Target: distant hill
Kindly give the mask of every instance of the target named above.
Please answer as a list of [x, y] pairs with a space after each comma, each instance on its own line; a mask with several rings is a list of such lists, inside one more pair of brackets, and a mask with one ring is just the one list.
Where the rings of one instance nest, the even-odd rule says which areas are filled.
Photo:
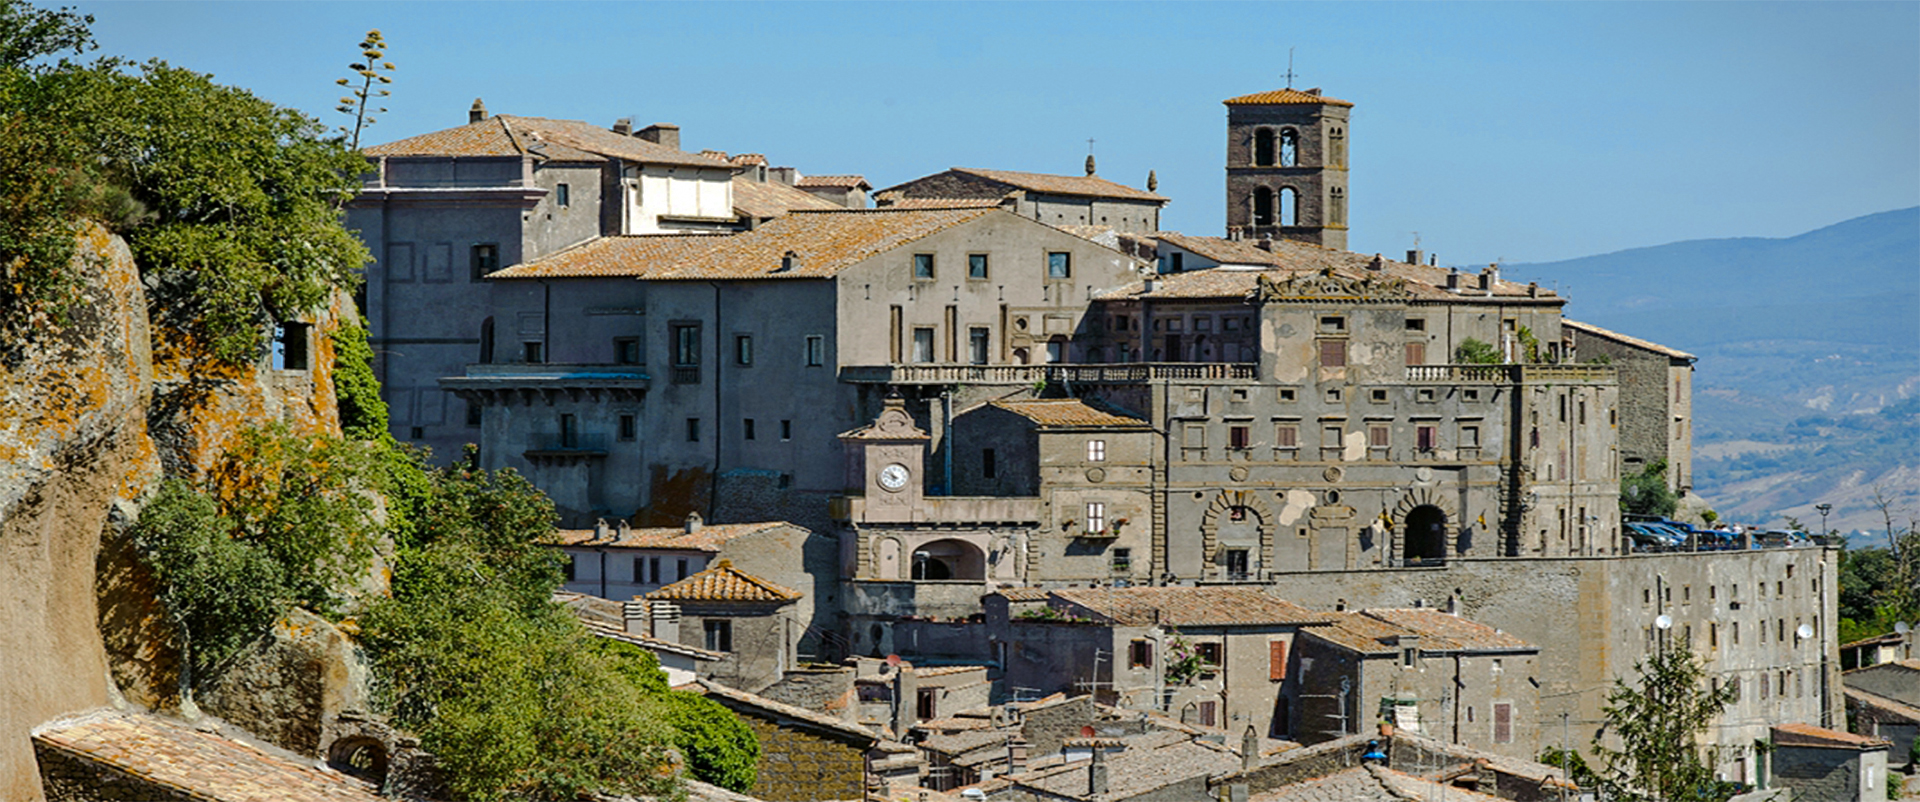
[[1720, 511], [1754, 523], [1777, 524], [1788, 514], [1817, 527], [1811, 505], [1825, 500], [1836, 505], [1830, 525], [1841, 529], [1885, 527], [1871, 500], [1876, 485], [1893, 497], [1899, 525], [1920, 514], [1920, 419], [1906, 400], [1920, 396], [1920, 207], [1872, 214], [1792, 237], [1693, 240], [1550, 263], [1507, 265], [1507, 276], [1555, 287], [1569, 297], [1568, 316], [1692, 352], [1700, 357], [1696, 374], [1696, 491]]

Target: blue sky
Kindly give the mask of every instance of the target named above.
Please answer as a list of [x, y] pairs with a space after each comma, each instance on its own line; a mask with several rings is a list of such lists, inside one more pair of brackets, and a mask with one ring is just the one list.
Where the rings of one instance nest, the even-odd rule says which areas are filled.
[[1920, 2], [1838, 3], [835, 3], [77, 2], [92, 15], [102, 54], [163, 58], [338, 124], [336, 85], [366, 29], [381, 28], [399, 69], [387, 113], [362, 141], [373, 144], [464, 123], [468, 104], [482, 96], [491, 111], [612, 123], [618, 117], [682, 125], [684, 147], [760, 153], [807, 173], [860, 173], [881, 187], [958, 165], [1078, 174], [1092, 137], [1102, 177], [1137, 186], [1157, 170], [1168, 229], [1219, 235], [1223, 218], [1224, 97], [1284, 86], [1290, 47], [1298, 86], [1352, 101], [1351, 249], [1396, 254], [1420, 242], [1447, 264], [1544, 261], [1702, 237], [1791, 235], [1860, 215], [1920, 204]]

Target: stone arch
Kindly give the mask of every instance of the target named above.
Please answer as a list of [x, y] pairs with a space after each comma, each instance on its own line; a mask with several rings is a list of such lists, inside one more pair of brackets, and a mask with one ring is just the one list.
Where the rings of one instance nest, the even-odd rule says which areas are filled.
[[1460, 524], [1460, 512], [1451, 494], [1432, 487], [1415, 487], [1408, 490], [1395, 507], [1393, 532], [1395, 541], [1388, 549], [1389, 554], [1404, 554], [1409, 537], [1408, 522], [1418, 508], [1427, 507], [1437, 510], [1444, 518], [1442, 537], [1443, 544], [1453, 543], [1458, 539]]
[[387, 745], [378, 739], [366, 736], [350, 736], [335, 741], [328, 750], [327, 764], [330, 768], [379, 786], [383, 784], [389, 772], [390, 760]]
[[914, 550], [911, 562], [911, 577], [915, 580], [986, 580], [986, 562], [985, 555], [978, 546], [961, 539], [947, 538], [925, 543]]
[[1279, 226], [1297, 227], [1301, 225], [1300, 194], [1295, 188], [1290, 186], [1281, 188], [1277, 194], [1275, 216]]
[[1254, 187], [1251, 197], [1251, 211], [1253, 224], [1257, 226], [1269, 226], [1274, 224], [1275, 218], [1275, 197], [1272, 189], [1265, 186]]
[[1300, 132], [1292, 127], [1285, 127], [1280, 131], [1278, 150], [1279, 167], [1294, 167], [1299, 165]]
[[879, 539], [876, 545], [874, 557], [874, 575], [881, 579], [901, 579], [899, 570], [902, 545], [898, 539], [888, 537]]
[[1272, 128], [1260, 127], [1254, 132], [1253, 162], [1255, 166], [1273, 166], [1276, 162], [1276, 135]]
[[1259, 533], [1260, 563], [1263, 569], [1271, 565], [1272, 557], [1274, 528], [1276, 517], [1260, 494], [1249, 490], [1223, 490], [1215, 495], [1202, 515], [1201, 526], [1203, 538], [1203, 563], [1210, 564], [1216, 559], [1219, 543], [1218, 532], [1220, 519], [1236, 507], [1244, 508], [1257, 519], [1256, 527]]

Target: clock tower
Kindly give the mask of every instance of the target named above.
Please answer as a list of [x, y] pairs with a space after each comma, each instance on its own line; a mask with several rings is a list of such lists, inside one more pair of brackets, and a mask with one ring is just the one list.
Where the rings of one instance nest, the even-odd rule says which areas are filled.
[[890, 396], [873, 423], [840, 435], [848, 461], [847, 488], [849, 495], [864, 496], [863, 519], [868, 522], [911, 522], [922, 518], [924, 453], [931, 436], [916, 426], [902, 399]]

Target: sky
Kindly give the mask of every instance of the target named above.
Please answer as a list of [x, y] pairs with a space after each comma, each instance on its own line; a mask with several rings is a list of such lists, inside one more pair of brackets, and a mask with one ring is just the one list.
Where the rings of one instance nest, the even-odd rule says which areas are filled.
[[1162, 228], [1218, 236], [1224, 227], [1225, 98], [1287, 86], [1315, 88], [1350, 102], [1350, 249], [1398, 255], [1416, 243], [1448, 265], [1550, 261], [1695, 238], [1793, 235], [1862, 215], [1920, 204], [1920, 2], [931, 3], [81, 2], [104, 55], [165, 59], [337, 125], [347, 120], [333, 109], [363, 33], [380, 28], [397, 68], [388, 109], [361, 140], [367, 146], [462, 124], [476, 96], [495, 114], [681, 125], [683, 148], [761, 153], [804, 174], [862, 174], [878, 188], [959, 166], [1080, 175], [1091, 138], [1101, 177], [1140, 187], [1151, 169], [1169, 203]]

